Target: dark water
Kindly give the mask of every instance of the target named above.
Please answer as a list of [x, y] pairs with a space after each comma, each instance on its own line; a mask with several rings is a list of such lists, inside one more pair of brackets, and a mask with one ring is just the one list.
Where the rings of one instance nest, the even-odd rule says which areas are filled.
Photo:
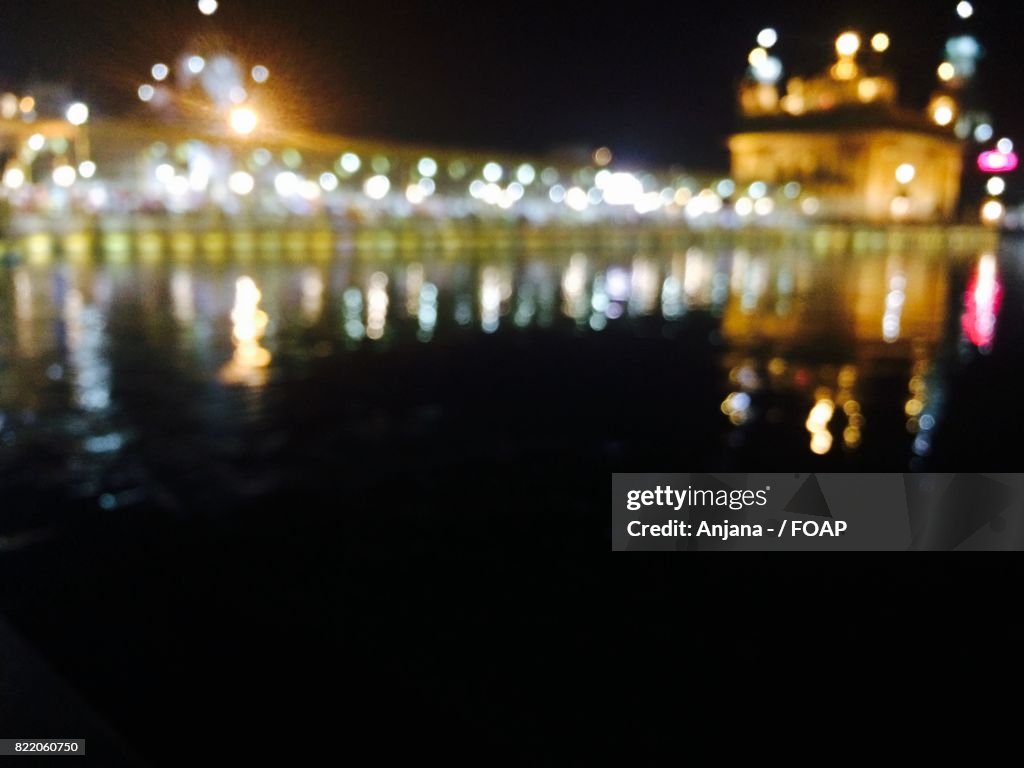
[[[390, 612], [366, 584], [343, 575], [348, 563], [442, 553], [486, 560], [500, 553], [542, 550], [568, 556], [608, 549], [608, 474], [614, 471], [1010, 470], [1017, 468], [1024, 303], [1024, 248], [1008, 241], [999, 253], [953, 258], [927, 253], [834, 255], [690, 251], [670, 254], [468, 254], [407, 259], [343, 253], [323, 262], [56, 264], [6, 267], [0, 274], [0, 551], [6, 576], [2, 609], [135, 745], [149, 744], [160, 729], [136, 707], [182, 707], [211, 728], [224, 704], [260, 721], [261, 708], [241, 701], [261, 685], [288, 690], [294, 675], [340, 682], [346, 654], [367, 653], [373, 631], [344, 651], [353, 604], [371, 624]], [[261, 648], [282, 648], [291, 671], [271, 663], [258, 685], [242, 652], [257, 636]], [[388, 708], [379, 690], [366, 706]], [[196, 696], [210, 684], [223, 698]]]
[[[7, 534], [31, 533], [67, 515], [97, 515], [152, 506], [178, 514], [214, 512], [296, 486], [346, 496], [392, 482], [422, 489], [423, 501], [474, 466], [511, 476], [572, 461], [626, 469], [931, 469], [971, 458], [1001, 436], [1002, 412], [1015, 397], [1017, 356], [1020, 258], [1012, 244], [1001, 255], [953, 260], [936, 254], [828, 256], [701, 251], [644, 256], [571, 254], [498, 256], [483, 253], [418, 261], [344, 255], [326, 263], [52, 265], [11, 267], [0, 274], [0, 449]], [[247, 341], [233, 340], [235, 305], [238, 325]]]

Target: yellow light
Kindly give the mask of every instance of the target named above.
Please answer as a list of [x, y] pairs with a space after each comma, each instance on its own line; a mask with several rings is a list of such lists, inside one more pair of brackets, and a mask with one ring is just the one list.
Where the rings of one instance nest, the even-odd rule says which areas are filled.
[[872, 78], [866, 78], [858, 82], [858, 96], [861, 101], [866, 102], [871, 102], [878, 96], [879, 88], [877, 81]]
[[232, 130], [241, 135], [249, 135], [256, 129], [258, 122], [258, 117], [254, 111], [247, 107], [240, 107], [232, 110], [230, 114], [230, 123]]
[[910, 199], [905, 196], [897, 196], [890, 202], [890, 212], [893, 218], [897, 219], [901, 219], [909, 215], [911, 208]]
[[912, 164], [904, 163], [897, 167], [895, 173], [895, 177], [898, 183], [903, 184], [909, 184], [916, 177], [916, 168]]
[[761, 47], [757, 47], [752, 50], [748, 56], [748, 61], [751, 66], [756, 68], [762, 66], [766, 61], [768, 57], [768, 53], [767, 50]]
[[857, 75], [859, 70], [853, 59], [849, 58], [843, 58], [838, 61], [831, 69], [833, 77], [838, 80], [853, 80]]
[[804, 100], [803, 96], [794, 94], [788, 94], [781, 99], [781, 106], [784, 111], [790, 114], [799, 115], [803, 113], [805, 109]]
[[1003, 204], [996, 200], [989, 200], [982, 205], [981, 215], [983, 220], [987, 223], [998, 223], [1002, 218], [1005, 210]]
[[265, 377], [260, 369], [265, 369], [271, 362], [271, 353], [261, 346], [260, 342], [266, 332], [269, 319], [267, 314], [259, 308], [261, 293], [253, 280], [247, 275], [236, 280], [236, 292], [234, 305], [231, 312], [232, 328], [232, 339], [235, 349], [232, 359], [221, 369], [220, 378], [227, 383], [257, 385], [263, 383]]
[[852, 57], [859, 51], [861, 43], [859, 35], [851, 30], [840, 35], [837, 39], [835, 45], [837, 53], [841, 56], [846, 57]]
[[871, 40], [871, 46], [874, 51], [881, 53], [886, 51], [890, 45], [890, 39], [888, 35], [880, 32], [874, 35]]
[[949, 106], [943, 105], [938, 105], [933, 112], [933, 118], [935, 123], [940, 126], [947, 126], [952, 122], [954, 115], [953, 111]]
[[607, 166], [612, 160], [612, 151], [607, 147], [603, 146], [594, 151], [593, 158], [595, 163], [600, 166]]
[[956, 73], [954, 65], [949, 62], [943, 62], [938, 67], [937, 72], [939, 79], [945, 82], [949, 82], [955, 77]]
[[826, 431], [820, 431], [812, 434], [810, 447], [812, 452], [817, 455], [824, 455], [828, 453], [832, 447], [833, 439], [831, 433]]

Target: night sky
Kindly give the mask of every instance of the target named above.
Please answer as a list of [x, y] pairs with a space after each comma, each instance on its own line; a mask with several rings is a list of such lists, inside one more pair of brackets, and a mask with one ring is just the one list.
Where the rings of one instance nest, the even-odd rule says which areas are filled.
[[835, 33], [846, 27], [889, 32], [894, 43], [887, 60], [896, 68], [906, 103], [922, 106], [932, 86], [946, 36], [955, 30], [972, 29], [987, 51], [977, 77], [978, 100], [993, 111], [997, 133], [1024, 141], [1024, 115], [1020, 57], [1024, 2], [976, 0], [974, 18], [965, 23], [955, 15], [956, 0], [826, 2], [564, 2], [523, 0], [507, 3], [223, 0], [215, 17], [202, 17], [192, 0], [4, 0], [0, 28], [0, 86], [16, 89], [32, 79], [67, 81], [100, 112], [115, 113], [138, 108], [134, 94], [155, 61], [172, 59], [197, 39], [214, 40], [271, 68], [275, 92], [294, 123], [347, 134], [476, 147], [533, 151], [575, 145], [609, 144], [620, 157], [712, 168], [725, 165], [724, 138], [735, 121], [733, 89], [758, 30], [771, 25], [781, 34], [777, 50], [788, 73], [818, 71], [830, 60]]

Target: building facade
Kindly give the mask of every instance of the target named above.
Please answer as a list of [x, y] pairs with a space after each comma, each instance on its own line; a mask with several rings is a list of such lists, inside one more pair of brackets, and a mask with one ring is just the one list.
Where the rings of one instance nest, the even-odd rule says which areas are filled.
[[856, 61], [856, 49], [848, 44], [828, 72], [813, 78], [790, 78], [782, 94], [774, 83], [748, 79], [739, 87], [741, 126], [729, 140], [732, 174], [737, 183], [797, 184], [816, 201], [815, 215], [831, 219], [880, 222], [891, 221], [925, 222], [951, 220], [957, 213], [964, 148], [951, 128], [956, 118], [956, 103], [943, 96], [933, 102], [925, 114], [899, 107], [895, 81]]

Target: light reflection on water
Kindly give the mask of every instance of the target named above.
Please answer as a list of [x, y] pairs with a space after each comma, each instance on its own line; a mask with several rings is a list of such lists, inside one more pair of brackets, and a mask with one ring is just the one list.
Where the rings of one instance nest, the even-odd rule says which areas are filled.
[[[415, 355], [430, 369], [432, 345], [458, 345], [466, 356], [490, 338], [513, 339], [528, 350], [539, 339], [557, 340], [567, 351], [588, 343], [594, 369], [630, 367], [635, 361], [627, 338], [658, 339], [668, 375], [680, 377], [680, 396], [663, 404], [665, 414], [701, 409], [715, 415], [718, 432], [678, 438], [707, 444], [715, 462], [751, 465], [801, 442], [803, 457], [828, 456], [840, 467], [920, 468], [932, 449], [932, 435], [942, 419], [944, 373], [935, 366], [944, 348], [990, 350], [997, 342], [1003, 278], [992, 253], [959, 264], [933, 254], [820, 255], [691, 249], [669, 254], [474, 255], [406, 260], [348, 255], [314, 264], [298, 262], [68, 264], [12, 267], [0, 272], [0, 450], [5, 468], [23, 474], [6, 485], [26, 494], [47, 484], [86, 502], [112, 508], [144, 492], [148, 468], [132, 451], [133, 441], [151, 429], [126, 406], [140, 399], [154, 409], [183, 409], [185, 427], [163, 438], [171, 448], [230, 451], [238, 425], [259, 426], [268, 420], [264, 392], [283, 382], [317, 380], [317, 360], [343, 371], [369, 352], [395, 357]], [[705, 388], [715, 396], [686, 394], [692, 361], [709, 361], [718, 378]], [[544, 360], [536, 361], [534, 398], [562, 386]], [[375, 381], [397, 411], [416, 381]], [[630, 404], [607, 401], [587, 376], [593, 414]], [[656, 376], [661, 364], [647, 348], [641, 365]], [[675, 445], [647, 446], [651, 454], [674, 457]], [[276, 405], [278, 417], [289, 408], [287, 392]], [[325, 423], [320, 429], [347, 431], [347, 423]], [[496, 399], [487, 406], [499, 413], [510, 404]], [[646, 397], [640, 381], [633, 395]], [[575, 426], [551, 424], [552, 431]]]

